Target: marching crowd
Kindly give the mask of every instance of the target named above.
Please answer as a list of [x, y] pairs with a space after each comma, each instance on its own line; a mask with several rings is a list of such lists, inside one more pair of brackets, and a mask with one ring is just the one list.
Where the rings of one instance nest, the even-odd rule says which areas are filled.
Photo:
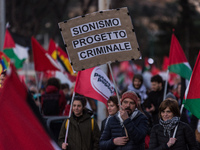
[[[120, 101], [117, 96], [111, 96], [107, 102], [108, 117], [103, 120], [100, 128], [95, 120], [93, 111], [92, 111], [86, 107], [87, 102], [89, 99], [81, 95], [75, 95], [72, 105], [72, 112], [69, 118], [64, 121], [60, 130], [58, 141], [59, 146], [63, 149], [72, 150], [138, 150], [196, 150], [200, 149], [199, 144], [200, 146], [200, 131], [197, 130], [198, 120], [194, 115], [189, 120], [185, 109], [182, 114], [180, 111], [180, 88], [176, 91], [168, 90], [165, 98], [163, 101], [164, 93], [163, 79], [160, 75], [156, 75], [151, 78], [151, 91], [147, 90], [143, 83], [143, 79], [142, 75], [136, 74], [133, 78], [132, 84], [130, 85], [120, 93]], [[41, 105], [41, 113], [46, 116], [59, 115], [69, 115], [69, 112], [71, 100], [70, 90], [67, 85], [61, 85], [57, 78], [50, 78], [47, 82], [46, 86], [40, 97], [36, 97], [34, 101], [40, 101]], [[2, 87], [5, 75], [6, 74], [1, 74], [0, 83]], [[30, 91], [34, 94], [34, 90]], [[95, 108], [92, 104], [91, 108]], [[178, 84], [177, 87], [181, 85], [182, 84]], [[67, 137], [66, 134], [66, 129], [67, 131]]]

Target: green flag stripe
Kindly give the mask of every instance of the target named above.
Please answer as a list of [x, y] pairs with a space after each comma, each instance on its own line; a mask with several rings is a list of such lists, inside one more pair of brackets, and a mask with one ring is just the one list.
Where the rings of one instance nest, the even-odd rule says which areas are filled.
[[4, 49], [4, 51], [3, 51], [10, 59], [14, 61], [14, 64], [17, 69], [22, 68], [23, 64], [23, 61], [24, 63], [25, 59], [20, 60], [14, 52], [12, 48], [10, 49]]
[[187, 68], [189, 67], [184, 64], [182, 62], [181, 64], [177, 64], [169, 66], [168, 68], [170, 72], [173, 72], [180, 75], [180, 76], [189, 80], [191, 76], [192, 72], [193, 71], [189, 68]]
[[200, 99], [189, 99], [185, 100], [185, 98], [183, 101], [184, 107], [188, 110], [194, 115], [198, 118], [200, 119]]

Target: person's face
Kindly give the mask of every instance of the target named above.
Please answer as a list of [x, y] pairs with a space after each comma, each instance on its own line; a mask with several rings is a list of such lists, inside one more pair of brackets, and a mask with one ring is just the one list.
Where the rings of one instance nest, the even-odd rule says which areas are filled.
[[179, 84], [177, 88], [177, 91], [180, 96], [181, 93], [181, 84]]
[[136, 107], [136, 105], [134, 101], [135, 100], [133, 100], [129, 98], [125, 98], [122, 103], [123, 108], [126, 110], [129, 116], [132, 114]]
[[74, 100], [73, 105], [73, 109], [72, 109], [74, 113], [74, 115], [78, 117], [82, 115], [83, 113], [83, 107], [81, 102], [77, 100]]
[[141, 86], [141, 81], [139, 79], [135, 78], [133, 82], [133, 86], [137, 89], [139, 89]]
[[117, 104], [114, 104], [111, 100], [108, 104], [108, 114], [112, 116], [113, 115], [117, 113], [118, 109], [119, 108], [115, 105]]
[[169, 108], [168, 106], [166, 109], [161, 112], [161, 117], [163, 121], [165, 121], [169, 120], [173, 118], [173, 114]]
[[162, 83], [155, 82], [151, 82], [151, 90], [154, 91], [160, 91], [162, 88]]

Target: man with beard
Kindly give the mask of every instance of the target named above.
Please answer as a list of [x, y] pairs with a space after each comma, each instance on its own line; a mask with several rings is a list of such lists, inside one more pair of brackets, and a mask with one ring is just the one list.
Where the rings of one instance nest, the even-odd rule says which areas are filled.
[[144, 142], [146, 134], [147, 134], [148, 126], [148, 122], [146, 116], [140, 112], [137, 108], [137, 104], [138, 98], [135, 92], [131, 91], [127, 91], [122, 95], [121, 102], [120, 110], [115, 115], [110, 118], [101, 136], [100, 141], [100, 148], [103, 150], [119, 150], [117, 149], [124, 150], [144, 150], [145, 148]]

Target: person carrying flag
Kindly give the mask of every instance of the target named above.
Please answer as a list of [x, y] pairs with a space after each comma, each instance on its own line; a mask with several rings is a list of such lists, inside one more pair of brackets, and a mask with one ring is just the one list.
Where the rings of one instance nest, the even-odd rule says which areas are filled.
[[159, 124], [156, 125], [152, 128], [150, 137], [149, 150], [169, 150], [167, 149], [174, 150], [197, 150], [199, 149], [195, 138], [195, 135], [191, 128], [188, 124], [181, 121], [180, 120], [180, 112], [179, 108], [178, 103], [175, 99], [167, 99], [163, 101], [162, 102], [159, 107]]
[[[99, 145], [100, 131], [98, 126], [94, 118], [91, 118], [92, 112], [85, 108], [86, 104], [86, 100], [85, 97], [77, 96], [75, 96], [73, 101], [72, 108], [72, 114], [69, 119], [66, 119], [63, 123], [60, 130], [58, 141], [58, 143], [62, 149], [73, 150], [99, 150]], [[66, 132], [67, 127], [69, 127], [67, 138], [67, 142], [65, 142]]]

